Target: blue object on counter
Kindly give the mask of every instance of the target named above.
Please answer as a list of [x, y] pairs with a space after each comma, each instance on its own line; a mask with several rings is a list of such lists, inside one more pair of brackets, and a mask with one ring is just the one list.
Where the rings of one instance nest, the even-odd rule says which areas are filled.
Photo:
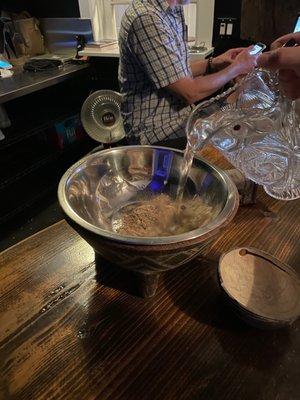
[[8, 62], [4, 60], [0, 60], [0, 68], [5, 69], [11, 69], [12, 67], [12, 65]]
[[152, 174], [152, 180], [149, 186], [153, 192], [158, 192], [162, 191], [164, 187], [167, 182], [170, 172], [172, 162], [173, 158], [173, 153], [169, 150], [159, 149], [155, 150]]

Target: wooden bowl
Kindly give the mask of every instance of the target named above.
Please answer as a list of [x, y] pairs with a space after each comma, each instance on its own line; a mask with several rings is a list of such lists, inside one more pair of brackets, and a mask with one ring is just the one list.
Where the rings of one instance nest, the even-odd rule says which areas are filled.
[[158, 278], [160, 273], [180, 266], [188, 262], [199, 254], [204, 246], [230, 222], [236, 213], [238, 206], [239, 198], [237, 190], [230, 178], [222, 171], [200, 158], [195, 158], [187, 184], [187, 189], [190, 195], [199, 195], [204, 202], [213, 208], [214, 214], [210, 221], [204, 226], [200, 226], [193, 230], [177, 235], [161, 237], [145, 237], [127, 236], [114, 231], [112, 221], [114, 210], [119, 210], [123, 207], [141, 198], [145, 190], [151, 191], [158, 190], [173, 197], [177, 190], [182, 165], [183, 155], [181, 151], [163, 147], [147, 146], [128, 146], [110, 149], [89, 155], [78, 162], [65, 173], [60, 182], [58, 192], [60, 204], [69, 222], [94, 249], [99, 254], [109, 261], [142, 276], [143, 284], [142, 295], [146, 297], [154, 294], [157, 286]]
[[235, 312], [246, 322], [251, 325], [260, 328], [277, 328], [286, 326], [291, 324], [300, 316], [300, 282], [299, 277], [293, 269], [270, 255], [258, 249], [244, 247], [234, 249], [221, 256], [218, 271], [219, 281], [224, 295], [227, 301]]

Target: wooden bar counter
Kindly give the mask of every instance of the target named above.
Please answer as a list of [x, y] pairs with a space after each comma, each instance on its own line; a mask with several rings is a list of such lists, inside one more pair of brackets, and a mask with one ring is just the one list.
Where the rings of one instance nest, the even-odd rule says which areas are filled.
[[[130, 275], [111, 267], [102, 261], [96, 263], [93, 251], [63, 220], [0, 254], [0, 400], [20, 399], [47, 400], [53, 399], [88, 400], [92, 399], [109, 400], [222, 400], [295, 400], [300, 398], [300, 319], [289, 328], [276, 331], [262, 331], [249, 327], [235, 317], [221, 299], [216, 278], [216, 269], [220, 255], [231, 248], [239, 246], [256, 247], [274, 255], [300, 272], [300, 222], [299, 201], [286, 202], [276, 201], [259, 190], [258, 198], [272, 213], [262, 213], [259, 207], [241, 207], [230, 226], [208, 246], [202, 255], [188, 265], [165, 274], [154, 297], [150, 299], [143, 299], [134, 295], [135, 289]], [[205, 157], [224, 167], [224, 161], [213, 149], [205, 152]]]

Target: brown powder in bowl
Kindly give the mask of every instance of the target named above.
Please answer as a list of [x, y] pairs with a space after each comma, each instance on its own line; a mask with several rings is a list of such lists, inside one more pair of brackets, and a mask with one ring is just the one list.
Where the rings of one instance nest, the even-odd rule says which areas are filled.
[[210, 221], [213, 215], [212, 208], [204, 203], [197, 197], [188, 200], [184, 200], [184, 204], [181, 207], [167, 195], [161, 194], [140, 204], [129, 205], [122, 210], [121, 221], [121, 226], [116, 230], [121, 234], [131, 236], [151, 237], [160, 236], [167, 236], [176, 235], [196, 229]]

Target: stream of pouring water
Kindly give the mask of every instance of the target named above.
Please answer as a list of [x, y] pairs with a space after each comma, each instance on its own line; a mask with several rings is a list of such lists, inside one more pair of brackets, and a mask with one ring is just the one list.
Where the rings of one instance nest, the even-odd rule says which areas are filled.
[[178, 185], [176, 197], [176, 201], [178, 206], [178, 210], [179, 210], [181, 205], [185, 187], [187, 182], [188, 177], [191, 169], [195, 153], [195, 151], [193, 147], [187, 141], [187, 145], [185, 149], [182, 163], [182, 167]]
[[198, 228], [212, 219], [214, 214], [211, 206], [203, 201], [196, 193], [184, 197], [188, 178], [192, 167], [194, 157], [197, 152], [203, 148], [213, 135], [208, 125], [201, 120], [195, 124], [193, 131], [187, 137], [187, 145], [183, 155], [179, 179], [175, 199], [166, 193], [160, 193], [156, 196], [129, 204], [117, 211], [112, 220], [113, 230], [119, 233], [134, 236], [167, 236], [179, 234]]
[[181, 174], [179, 180], [177, 192], [176, 197], [176, 201], [178, 205], [178, 211], [181, 205], [187, 180], [190, 173], [193, 162], [194, 157], [196, 153], [202, 150], [213, 135], [213, 132], [205, 128], [206, 123], [201, 123], [196, 125], [191, 133], [190, 131], [187, 135], [187, 144], [185, 149], [183, 158]]

